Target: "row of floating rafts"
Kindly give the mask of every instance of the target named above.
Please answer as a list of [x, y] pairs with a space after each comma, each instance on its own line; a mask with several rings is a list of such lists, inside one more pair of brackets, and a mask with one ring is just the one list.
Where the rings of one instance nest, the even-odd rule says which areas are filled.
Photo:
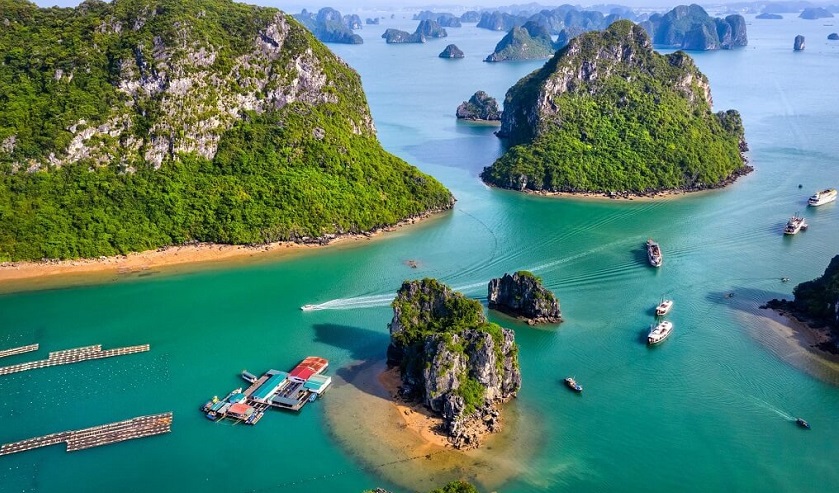
[[[826, 189], [816, 193], [808, 198], [808, 205], [814, 207], [820, 206], [829, 203], [836, 201], [837, 197], [837, 189]], [[783, 231], [785, 235], [795, 235], [800, 231], [808, 229], [808, 224], [804, 218], [796, 213], [787, 222]]]

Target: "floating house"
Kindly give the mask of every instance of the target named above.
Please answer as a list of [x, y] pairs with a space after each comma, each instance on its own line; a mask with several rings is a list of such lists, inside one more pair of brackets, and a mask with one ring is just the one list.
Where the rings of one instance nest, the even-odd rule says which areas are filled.
[[204, 405], [202, 409], [208, 419], [215, 420], [229, 418], [249, 424], [255, 424], [269, 407], [298, 411], [308, 402], [312, 402], [321, 396], [331, 384], [332, 378], [323, 374], [329, 363], [325, 358], [311, 356], [306, 358], [289, 372], [269, 370], [259, 378], [246, 371], [242, 371], [242, 378], [251, 384], [245, 391], [239, 388], [231, 392], [222, 400], [215, 397]]

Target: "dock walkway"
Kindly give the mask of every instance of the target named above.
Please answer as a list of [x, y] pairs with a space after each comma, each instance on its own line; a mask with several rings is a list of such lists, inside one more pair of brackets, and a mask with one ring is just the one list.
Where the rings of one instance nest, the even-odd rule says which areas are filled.
[[6, 444], [0, 446], [0, 456], [66, 442], [68, 452], [139, 438], [170, 432], [173, 416], [172, 411], [160, 414], [136, 417], [128, 420], [77, 430], [60, 432]]
[[2, 350], [0, 350], [0, 358], [28, 352], [35, 351], [39, 348], [39, 344], [35, 343], [30, 345]]
[[84, 361], [149, 351], [151, 345], [147, 344], [102, 350], [100, 345], [96, 345], [51, 352], [50, 351], [48, 359], [39, 360], [8, 366], [0, 367], [0, 375], [5, 375], [35, 369]]

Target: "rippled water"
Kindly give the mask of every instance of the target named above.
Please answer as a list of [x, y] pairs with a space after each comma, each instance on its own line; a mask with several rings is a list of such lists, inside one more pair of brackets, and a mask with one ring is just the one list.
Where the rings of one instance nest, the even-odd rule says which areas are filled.
[[[365, 45], [330, 47], [360, 72], [384, 147], [442, 180], [459, 199], [453, 212], [380, 239], [344, 245], [277, 261], [113, 280], [104, 284], [0, 295], [0, 348], [40, 342], [41, 353], [6, 358], [5, 365], [37, 358], [49, 351], [100, 343], [106, 348], [150, 342], [151, 352], [0, 377], [0, 442], [173, 410], [173, 433], [70, 454], [58, 446], [0, 458], [3, 491], [178, 491], [201, 488], [234, 491], [357, 491], [376, 486], [427, 491], [432, 483], [452, 473], [504, 492], [582, 491], [828, 491], [839, 488], [839, 398], [834, 369], [808, 361], [757, 306], [767, 299], [789, 296], [795, 284], [819, 276], [839, 247], [839, 203], [807, 210], [806, 197], [819, 187], [839, 186], [839, 143], [834, 134], [839, 115], [839, 43], [829, 44], [823, 21], [749, 21], [750, 46], [737, 51], [694, 54], [699, 66], [710, 77], [716, 109], [736, 108], [743, 114], [754, 172], [727, 189], [671, 200], [613, 202], [535, 197], [487, 188], [476, 176], [501, 153], [492, 127], [457, 123], [453, 117], [456, 106], [480, 88], [501, 100], [507, 88], [541, 63], [488, 64], [481, 62], [502, 35], [468, 26], [449, 30], [450, 38], [420, 45], [388, 46], [378, 36], [389, 26], [413, 31], [414, 21], [399, 19], [364, 29]], [[433, 276], [475, 298], [485, 299], [488, 279], [516, 269], [534, 270], [559, 297], [566, 322], [557, 327], [531, 328], [491, 312], [490, 318], [517, 331], [524, 383], [510, 417], [514, 446], [484, 462], [468, 455], [444, 476], [431, 467], [403, 467], [383, 458], [375, 433], [363, 429], [388, 413], [367, 387], [352, 382], [350, 367], [360, 362], [376, 365], [384, 359], [391, 297], [404, 279]], [[207, 399], [241, 385], [238, 372], [290, 368], [309, 353], [328, 357], [340, 387], [299, 414], [270, 413], [255, 427], [208, 422], [197, 409]], [[655, 306], [663, 294], [673, 298], [674, 334], [658, 348], [643, 344]], [[665, 259], [661, 270], [647, 267], [642, 243], [650, 236], [661, 243]], [[792, 238], [780, 234], [784, 221], [797, 210], [806, 216], [811, 229]], [[452, 41], [468, 55], [464, 60], [441, 60], [436, 55]], [[571, 374], [587, 389], [581, 397], [566, 391], [560, 380]], [[794, 54], [791, 43], [796, 33], [807, 36], [807, 50]], [[794, 416], [805, 416], [814, 429], [806, 433], [791, 422]], [[319, 304], [320, 310], [301, 312], [302, 304]]]

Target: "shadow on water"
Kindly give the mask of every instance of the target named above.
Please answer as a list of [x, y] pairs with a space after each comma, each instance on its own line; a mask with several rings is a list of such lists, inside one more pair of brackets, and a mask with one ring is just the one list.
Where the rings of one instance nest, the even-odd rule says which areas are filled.
[[314, 324], [315, 342], [323, 343], [331, 346], [349, 351], [353, 359], [361, 360], [372, 359], [380, 359], [384, 357], [390, 340], [388, 335], [380, 332], [354, 326], [335, 324]]
[[[484, 167], [489, 166], [502, 154], [501, 145], [496, 137], [492, 135], [478, 135], [472, 138], [464, 138], [428, 141], [423, 143], [407, 147], [406, 150], [420, 161], [453, 168], [464, 169], [476, 176], [482, 171]], [[486, 130], [491, 134], [493, 126]]]
[[386, 356], [386, 352], [390, 339], [386, 334], [358, 327], [336, 324], [314, 324], [315, 341], [349, 351], [353, 359], [362, 361], [362, 363], [340, 368], [334, 373], [344, 381], [352, 385], [361, 391], [369, 394], [379, 396], [380, 394], [373, 385], [365, 379], [358, 379], [359, 375], [368, 374], [373, 366], [380, 365]]

